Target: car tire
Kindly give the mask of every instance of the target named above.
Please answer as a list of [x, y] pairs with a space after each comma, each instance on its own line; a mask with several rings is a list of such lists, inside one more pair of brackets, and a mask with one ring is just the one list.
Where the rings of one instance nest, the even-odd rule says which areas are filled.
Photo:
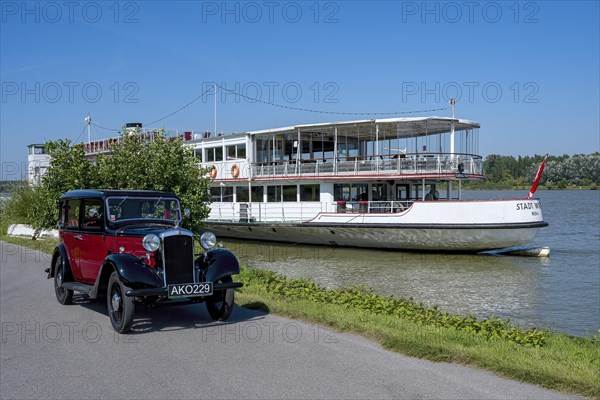
[[[224, 321], [228, 319], [233, 311], [234, 301], [234, 288], [218, 291], [206, 300], [206, 304], [207, 310], [212, 319], [216, 321]], [[231, 283], [232, 280], [231, 276], [225, 276], [214, 283]]]
[[112, 325], [115, 331], [121, 334], [127, 333], [131, 328], [135, 307], [133, 298], [125, 295], [128, 288], [122, 283], [118, 273], [116, 271], [111, 274], [109, 279], [107, 291], [107, 308], [109, 317]]
[[59, 303], [63, 305], [67, 305], [72, 304], [73, 294], [73, 290], [66, 289], [61, 286], [64, 281], [64, 271], [62, 263], [62, 257], [59, 255], [56, 260], [54, 266], [54, 285], [56, 297]]

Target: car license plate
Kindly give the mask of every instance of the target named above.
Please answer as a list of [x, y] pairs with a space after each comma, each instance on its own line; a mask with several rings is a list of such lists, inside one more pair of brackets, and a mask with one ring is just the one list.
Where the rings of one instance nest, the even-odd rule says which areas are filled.
[[200, 283], [196, 283], [176, 284], [168, 285], [168, 298], [185, 297], [191, 297], [208, 296], [213, 294], [213, 287], [212, 282], [204, 282]]

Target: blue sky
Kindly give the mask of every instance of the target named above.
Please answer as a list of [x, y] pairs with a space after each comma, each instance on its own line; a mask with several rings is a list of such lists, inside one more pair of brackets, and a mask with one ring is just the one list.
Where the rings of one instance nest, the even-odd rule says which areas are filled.
[[[170, 114], [201, 94], [213, 80], [248, 96], [286, 106], [333, 112], [399, 112], [447, 108], [447, 97], [458, 97], [457, 116], [481, 122], [480, 154], [570, 154], [600, 151], [599, 100], [600, 10], [597, 2], [297, 2], [293, 1], [223, 2], [38, 2], [2, 1], [0, 42], [1, 116], [0, 120], [2, 179], [14, 179], [14, 165], [24, 166], [27, 144], [62, 138], [86, 140], [84, 119], [89, 111], [95, 124], [108, 128], [119, 128], [126, 122], [151, 122]], [[217, 98], [217, 130], [227, 133], [315, 122], [365, 118], [361, 116], [329, 115], [272, 107], [221, 93]], [[186, 108], [154, 125], [171, 129], [213, 131], [213, 98], [208, 94]], [[111, 137], [116, 133], [92, 126], [93, 139]], [[449, 109], [430, 114], [449, 115]]]

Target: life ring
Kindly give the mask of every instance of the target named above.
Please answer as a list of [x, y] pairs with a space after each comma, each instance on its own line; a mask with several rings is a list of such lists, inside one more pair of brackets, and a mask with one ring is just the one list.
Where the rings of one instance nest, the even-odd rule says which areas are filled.
[[237, 178], [239, 176], [240, 168], [239, 170], [239, 166], [236, 162], [231, 168], [231, 174], [233, 178]]
[[217, 175], [217, 168], [214, 164], [213, 167], [211, 171], [209, 172], [209, 176], [213, 179], [215, 179]]

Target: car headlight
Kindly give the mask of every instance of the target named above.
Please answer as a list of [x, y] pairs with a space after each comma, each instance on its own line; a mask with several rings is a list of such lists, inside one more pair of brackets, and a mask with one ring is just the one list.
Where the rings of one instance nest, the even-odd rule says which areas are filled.
[[149, 252], [153, 252], [159, 249], [160, 245], [160, 239], [157, 235], [153, 234], [147, 234], [143, 239], [142, 244], [145, 250]]
[[200, 243], [203, 248], [207, 250], [209, 250], [213, 248], [216, 244], [217, 243], [217, 239], [214, 233], [210, 232], [205, 232], [201, 235], [200, 239]]

